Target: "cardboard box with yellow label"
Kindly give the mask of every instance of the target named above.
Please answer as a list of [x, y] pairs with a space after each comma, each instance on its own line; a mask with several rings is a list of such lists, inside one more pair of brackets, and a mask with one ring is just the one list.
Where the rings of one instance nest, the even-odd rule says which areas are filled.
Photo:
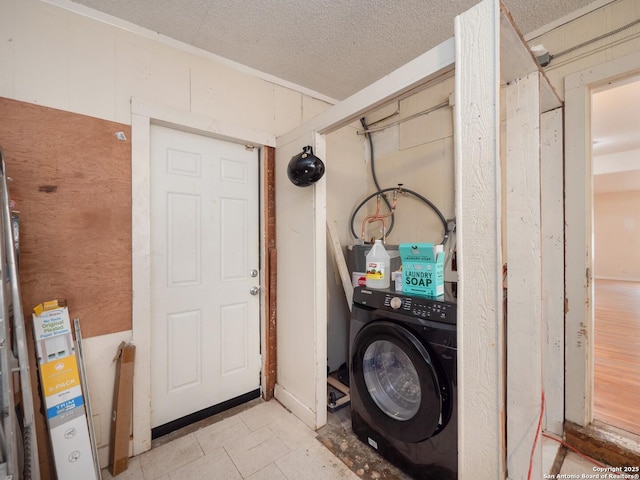
[[56, 300], [38, 305], [33, 312], [34, 337], [37, 353], [39, 371], [50, 438], [58, 479], [74, 479], [93, 480], [97, 478], [92, 454], [83, 393], [66, 302]]

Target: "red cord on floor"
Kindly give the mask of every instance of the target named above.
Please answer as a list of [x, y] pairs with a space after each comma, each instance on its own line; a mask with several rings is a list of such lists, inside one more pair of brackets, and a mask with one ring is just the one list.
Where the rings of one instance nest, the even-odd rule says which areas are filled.
[[607, 466], [590, 457], [579, 451], [575, 448], [568, 444], [562, 440], [552, 435], [543, 432], [542, 435], [547, 438], [554, 440], [562, 445], [595, 465], [603, 468], [607, 468]]
[[533, 467], [534, 455], [538, 439], [540, 435], [558, 442], [566, 448], [570, 450], [597, 466], [603, 468], [607, 466], [584, 454], [560, 439], [541, 431], [545, 408], [545, 399], [544, 388], [541, 393], [541, 410], [538, 423], [535, 437], [531, 453], [528, 475], [528, 480], [531, 480], [532, 471]]
[[540, 414], [533, 445], [531, 453], [530, 460], [528, 475], [528, 480], [531, 480], [532, 471], [533, 467], [534, 455], [539, 436], [540, 436], [542, 427], [542, 423], [544, 414], [545, 406], [545, 398], [544, 389], [542, 389], [541, 394], [541, 409]]

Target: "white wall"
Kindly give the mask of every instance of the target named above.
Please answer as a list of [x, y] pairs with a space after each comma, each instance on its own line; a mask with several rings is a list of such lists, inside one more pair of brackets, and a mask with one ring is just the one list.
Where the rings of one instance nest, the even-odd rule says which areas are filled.
[[[399, 125], [390, 126], [386, 129], [371, 133], [374, 147], [374, 161], [377, 178], [381, 188], [396, 187], [399, 183], [432, 201], [447, 219], [454, 217], [454, 195], [453, 120], [452, 107], [444, 107], [429, 114], [406, 120], [410, 116], [448, 101], [449, 95], [453, 93], [453, 76], [441, 83], [366, 115], [369, 125], [397, 111], [397, 114], [370, 127], [375, 128], [401, 121]], [[351, 135], [351, 143], [360, 145], [359, 155], [346, 162], [342, 161], [332, 167], [332, 175], [328, 180], [328, 217], [336, 219], [342, 244], [353, 244], [354, 239], [350, 231], [349, 217], [356, 206], [370, 194], [376, 191], [371, 172], [369, 143], [364, 136], [356, 134], [356, 129], [362, 132], [362, 126], [353, 124], [340, 130], [342, 146], [346, 143], [346, 136]], [[413, 196], [407, 194], [398, 198], [395, 224], [387, 239], [388, 244], [417, 241], [438, 243], [444, 232], [441, 222], [431, 209]], [[373, 197], [357, 215], [354, 224], [356, 234], [361, 235], [361, 223], [364, 216], [375, 212], [376, 201]], [[378, 233], [379, 223], [370, 225], [365, 235], [368, 239]], [[330, 203], [332, 191], [341, 192], [339, 202]], [[335, 133], [326, 137], [329, 151], [333, 148]], [[382, 212], [388, 211], [383, 205]]]
[[220, 118], [227, 122], [277, 135], [291, 129], [327, 108], [328, 104], [248, 74], [247, 68], [240, 65], [235, 68], [199, 50], [173, 42], [163, 42], [152, 40], [143, 35], [144, 30], [126, 31], [36, 0], [3, 0], [0, 6], [0, 31], [4, 35], [0, 47], [0, 58], [3, 66], [0, 72], [0, 96], [83, 114], [127, 124], [131, 123], [130, 98], [135, 97], [185, 111]]
[[640, 243], [640, 191], [622, 191], [594, 194], [594, 278], [640, 281], [640, 255], [637, 250]]
[[[0, 5], [0, 65], [0, 96], [131, 125], [131, 98], [135, 97], [159, 105], [229, 124], [275, 135], [288, 131], [327, 108], [329, 104], [288, 88], [266, 81], [247, 72], [247, 68], [219, 62], [215, 58], [189, 47], [149, 39], [144, 31], [127, 31], [36, 0], [1, 0]], [[87, 368], [93, 412], [98, 426], [101, 463], [106, 466], [115, 368], [112, 359], [121, 340], [131, 340], [132, 331], [86, 339]]]
[[[349, 216], [353, 208], [367, 193], [367, 179], [366, 175], [367, 165], [364, 138], [356, 134], [361, 125], [357, 121], [326, 136], [327, 162], [326, 182], [327, 196], [327, 222], [334, 223], [342, 248], [343, 258], [348, 261], [347, 245], [351, 245], [353, 241], [348, 225]], [[327, 319], [328, 337], [328, 364], [332, 372], [348, 361], [348, 338], [350, 311], [331, 248], [328, 249], [327, 260], [328, 315]]]
[[276, 240], [278, 253], [277, 306], [278, 323], [277, 330], [277, 381], [275, 391], [275, 397], [311, 428], [316, 429], [326, 424], [326, 375], [327, 327], [326, 323], [327, 307], [326, 302], [318, 300], [326, 298], [326, 261], [324, 255], [326, 244], [325, 177], [312, 186], [296, 187], [288, 180], [285, 166], [292, 157], [300, 152], [305, 145], [314, 146], [314, 153], [321, 158], [325, 157], [324, 141], [319, 146], [313, 134], [306, 134], [290, 142], [278, 144], [276, 155], [276, 204], [277, 230]]
[[126, 331], [107, 335], [83, 339], [83, 348], [85, 359], [89, 397], [91, 403], [93, 423], [101, 466], [107, 466], [110, 440], [111, 414], [116, 367], [114, 360], [118, 345], [123, 341], [127, 342], [131, 340], [132, 332]]

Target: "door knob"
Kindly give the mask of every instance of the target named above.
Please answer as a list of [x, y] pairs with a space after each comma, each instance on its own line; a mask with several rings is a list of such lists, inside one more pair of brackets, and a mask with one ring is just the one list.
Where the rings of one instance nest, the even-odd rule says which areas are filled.
[[251, 287], [249, 292], [250, 292], [251, 295], [257, 295], [259, 293], [260, 289], [260, 287], [258, 286], [255, 286]]

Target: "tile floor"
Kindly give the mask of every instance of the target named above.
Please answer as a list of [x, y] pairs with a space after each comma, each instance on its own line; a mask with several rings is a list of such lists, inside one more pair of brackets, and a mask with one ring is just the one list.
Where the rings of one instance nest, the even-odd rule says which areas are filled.
[[560, 474], [568, 476], [564, 478], [577, 478], [576, 475], [580, 478], [589, 478], [589, 475], [597, 474], [599, 472], [594, 470], [595, 465], [578, 455], [570, 451], [565, 458], [559, 473]]
[[[311, 430], [276, 401], [264, 402], [259, 399], [226, 414], [221, 414], [215, 419], [189, 427], [155, 441], [152, 450], [129, 460], [129, 469], [113, 478], [105, 468], [101, 473], [104, 480], [219, 480], [362, 480], [317, 440], [317, 433]], [[580, 475], [594, 473], [593, 464], [572, 452], [568, 452], [558, 473]], [[543, 462], [545, 471], [549, 471], [554, 461], [557, 443], [543, 437]]]
[[105, 468], [102, 473], [103, 480], [200, 480], [354, 480], [359, 478], [316, 439], [316, 433], [309, 428], [275, 401], [259, 403], [239, 413], [170, 441], [130, 460], [128, 469], [114, 478]]

